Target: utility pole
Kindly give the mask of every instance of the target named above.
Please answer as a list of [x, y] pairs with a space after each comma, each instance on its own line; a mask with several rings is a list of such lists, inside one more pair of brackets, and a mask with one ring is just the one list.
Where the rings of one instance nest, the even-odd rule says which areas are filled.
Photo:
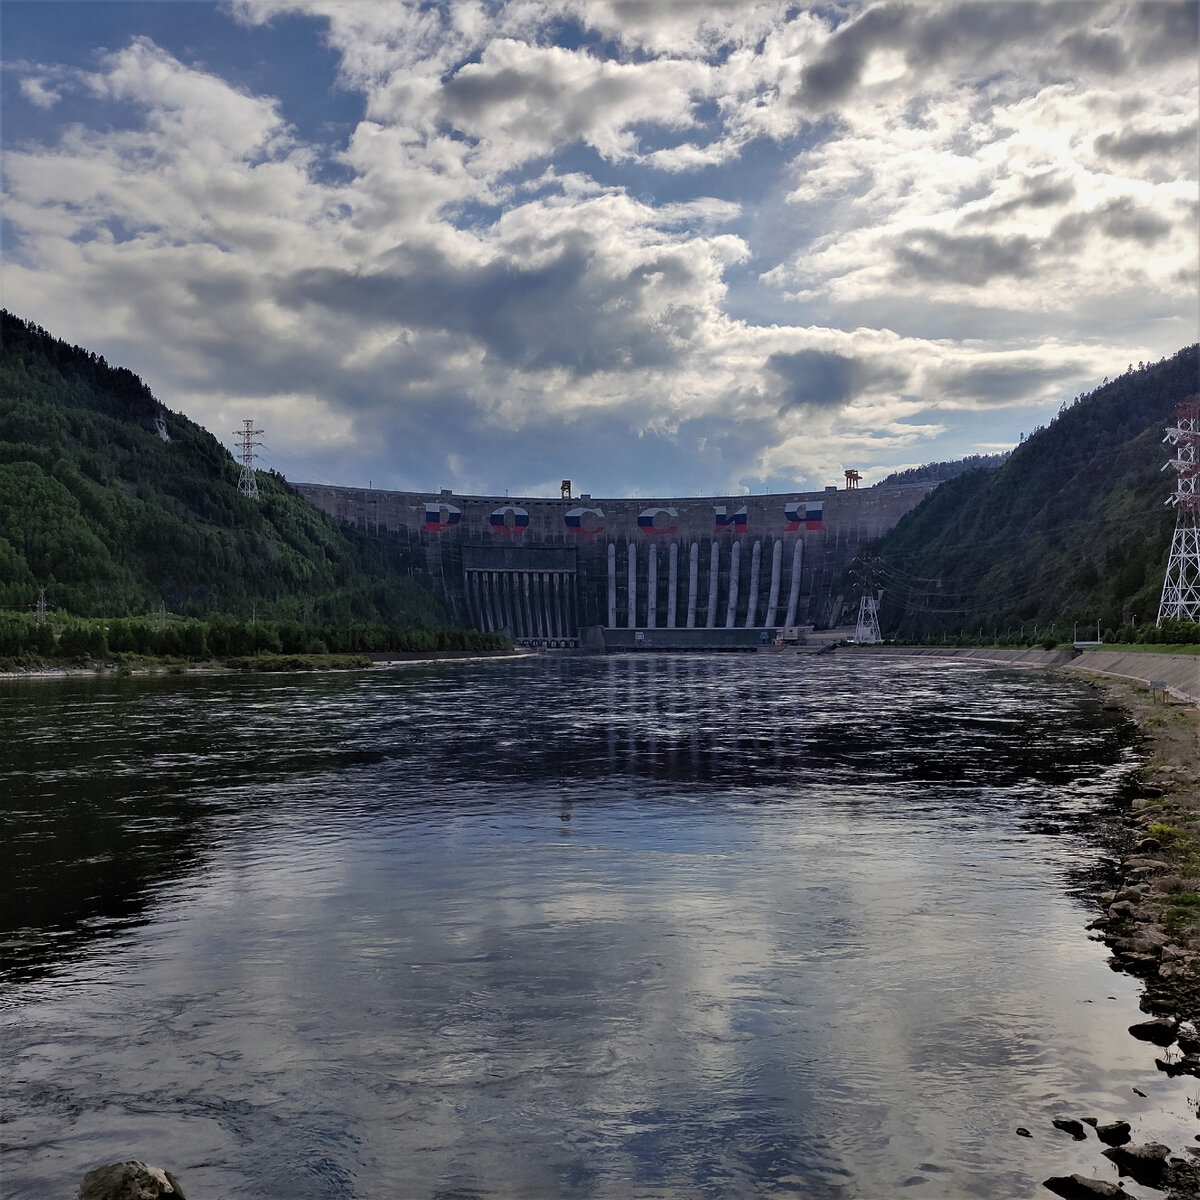
[[243, 422], [243, 430], [233, 432], [241, 439], [241, 470], [238, 483], [239, 493], [248, 498], [257, 499], [259, 495], [254, 464], [255, 456], [254, 447], [262, 445], [261, 441], [254, 440], [256, 436], [263, 434], [263, 430], [253, 428], [254, 421], [246, 418]]
[[1174, 455], [1163, 468], [1170, 466], [1177, 472], [1176, 488], [1166, 502], [1176, 508], [1176, 522], [1157, 620], [1158, 627], [1168, 618], [1200, 622], [1200, 397], [1192, 397], [1176, 405], [1176, 424], [1167, 429], [1163, 442], [1174, 446]]

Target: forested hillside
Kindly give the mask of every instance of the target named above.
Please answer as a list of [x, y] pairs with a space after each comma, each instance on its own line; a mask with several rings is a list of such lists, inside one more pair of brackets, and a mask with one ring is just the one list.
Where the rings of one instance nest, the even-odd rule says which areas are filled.
[[0, 330], [0, 609], [30, 611], [43, 587], [49, 608], [78, 616], [126, 616], [166, 610], [197, 617], [216, 612], [300, 621], [312, 626], [356, 620], [408, 627], [440, 628], [450, 624], [444, 609], [425, 584], [411, 578], [387, 548], [328, 517], [298, 495], [279, 476], [259, 473], [260, 500], [249, 500], [238, 493], [239, 465], [215, 438], [183, 416], [164, 409], [138, 377], [5, 312]]
[[880, 486], [926, 482], [941, 483], [957, 477], [971, 470], [992, 469], [1000, 466], [1008, 458], [1009, 452], [989, 455], [973, 455], [959, 460], [934, 462], [892, 473], [880, 481]]
[[1174, 475], [1161, 469], [1168, 456], [1162, 441], [1165, 426], [1173, 422], [1175, 404], [1200, 389], [1195, 344], [1158, 363], [1139, 367], [1064, 406], [1052, 423], [1025, 440], [998, 469], [970, 471], [940, 485], [878, 544], [878, 560], [865, 568], [869, 582], [885, 591], [881, 617], [885, 632], [912, 635], [1024, 629], [1026, 634], [1054, 625], [1068, 636], [1075, 622], [1094, 631], [1096, 621], [1113, 632], [1155, 620], [1176, 513], [1164, 503], [1174, 485]]

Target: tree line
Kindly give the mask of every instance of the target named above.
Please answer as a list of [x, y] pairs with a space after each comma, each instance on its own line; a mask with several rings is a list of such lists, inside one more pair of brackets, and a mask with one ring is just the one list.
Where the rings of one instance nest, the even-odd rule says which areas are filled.
[[503, 636], [473, 630], [401, 628], [377, 624], [308, 625], [293, 621], [259, 620], [244, 621], [222, 614], [203, 619], [66, 618], [59, 614], [39, 622], [35, 615], [0, 612], [0, 659], [12, 665], [52, 660], [64, 662], [145, 657], [198, 662], [263, 655], [375, 654], [393, 652], [479, 651], [503, 649], [510, 644]]

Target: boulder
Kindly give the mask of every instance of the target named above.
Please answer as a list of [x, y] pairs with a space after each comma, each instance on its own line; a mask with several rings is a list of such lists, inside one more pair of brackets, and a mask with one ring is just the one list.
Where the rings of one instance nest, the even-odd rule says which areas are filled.
[[1108, 1146], [1120, 1146], [1128, 1143], [1131, 1139], [1131, 1126], [1129, 1122], [1119, 1120], [1096, 1126], [1096, 1132], [1098, 1138]]
[[1108, 1181], [1089, 1178], [1079, 1174], [1069, 1176], [1052, 1177], [1044, 1181], [1044, 1186], [1057, 1195], [1069, 1200], [1115, 1200], [1120, 1197], [1128, 1200], [1128, 1194], [1119, 1186]]
[[1136, 904], [1145, 898], [1146, 894], [1146, 887], [1142, 885], [1132, 885], [1124, 888], [1115, 894], [1114, 900], [1119, 902], [1128, 901]]
[[1057, 1128], [1068, 1133], [1077, 1140], [1083, 1140], [1087, 1137], [1083, 1124], [1076, 1119], [1059, 1117], [1052, 1120], [1052, 1124]]
[[1184, 1056], [1177, 1060], [1156, 1059], [1155, 1064], [1158, 1070], [1172, 1078], [1183, 1075], [1200, 1076], [1200, 1059], [1195, 1056]]
[[1160, 1143], [1144, 1143], [1137, 1145], [1116, 1146], [1105, 1150], [1103, 1154], [1115, 1163], [1121, 1175], [1130, 1175], [1137, 1183], [1150, 1187], [1160, 1187], [1167, 1178], [1167, 1160], [1170, 1153], [1169, 1147]]
[[169, 1197], [178, 1200], [186, 1200], [181, 1187], [169, 1171], [133, 1159], [103, 1165], [91, 1170], [84, 1176], [78, 1191], [78, 1200], [158, 1200]]
[[1162, 925], [1150, 924], [1143, 927], [1139, 932], [1138, 937], [1151, 943], [1160, 948], [1170, 942], [1170, 936]]
[[1167, 1018], [1155, 1018], [1144, 1022], [1137, 1023], [1129, 1027], [1129, 1031], [1135, 1038], [1152, 1043], [1159, 1046], [1168, 1046], [1176, 1040], [1177, 1023]]
[[1158, 959], [1161, 955], [1162, 944], [1145, 937], [1139, 936], [1130, 940], [1130, 952], [1134, 955], [1140, 957]]

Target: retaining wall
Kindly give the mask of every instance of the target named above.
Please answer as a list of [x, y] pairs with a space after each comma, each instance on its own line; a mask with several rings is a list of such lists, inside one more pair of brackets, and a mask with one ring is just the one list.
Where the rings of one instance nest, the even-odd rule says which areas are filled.
[[1164, 682], [1171, 695], [1200, 706], [1200, 656], [1178, 655], [1118, 650], [1056, 651], [1024, 649], [864, 646], [860, 647], [839, 647], [838, 654], [878, 655], [979, 661], [1003, 665], [1042, 667], [1061, 666], [1074, 670], [1127, 679], [1148, 686], [1152, 680]]
[[1084, 651], [1070, 663], [1071, 669], [1113, 676], [1140, 682], [1148, 686], [1151, 680], [1163, 681], [1174, 696], [1200, 706], [1200, 656], [1132, 652], [1116, 650]]

